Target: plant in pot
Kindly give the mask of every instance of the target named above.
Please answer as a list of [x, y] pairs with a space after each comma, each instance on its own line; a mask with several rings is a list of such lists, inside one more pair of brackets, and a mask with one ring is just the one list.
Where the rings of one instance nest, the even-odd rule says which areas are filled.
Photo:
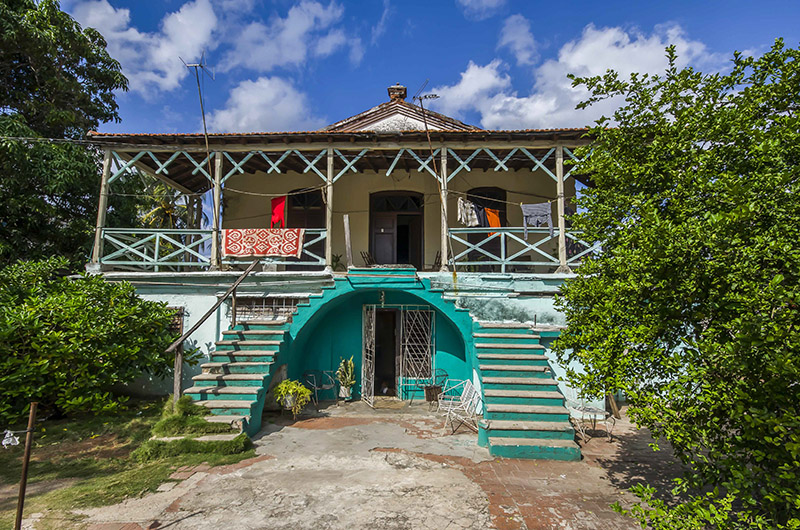
[[292, 411], [294, 420], [297, 416], [311, 399], [311, 390], [307, 388], [297, 380], [290, 380], [288, 379], [283, 381], [274, 388], [274, 395], [277, 402], [285, 408]]
[[342, 358], [336, 373], [336, 376], [340, 385], [339, 392], [339, 397], [346, 399], [350, 399], [352, 387], [355, 383], [355, 368], [352, 355], [351, 358], [346, 360], [347, 359]]

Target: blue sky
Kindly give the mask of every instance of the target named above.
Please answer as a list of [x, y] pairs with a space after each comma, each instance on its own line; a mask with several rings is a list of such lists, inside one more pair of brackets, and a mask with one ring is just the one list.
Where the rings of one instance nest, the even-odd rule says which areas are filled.
[[428, 79], [427, 91], [439, 94], [434, 109], [484, 128], [505, 129], [583, 126], [611, 108], [607, 105], [580, 112], [573, 109], [584, 94], [570, 86], [565, 74], [592, 75], [611, 67], [622, 72], [662, 70], [666, 44], [676, 44], [683, 62], [707, 71], [725, 69], [734, 50], [757, 54], [767, 50], [778, 36], [795, 48], [800, 41], [800, 1], [788, 1], [553, 2], [501, 0], [374, 0], [332, 2], [327, 0], [62, 0], [62, 7], [83, 25], [97, 28], [106, 37], [112, 55], [119, 60], [131, 84], [130, 92], [118, 94], [122, 122], [101, 125], [102, 132], [198, 132], [201, 126], [195, 79], [180, 61], [197, 62], [202, 52], [217, 78], [203, 80], [209, 131], [234, 132], [312, 130], [343, 119], [387, 100], [386, 87], [397, 82], [407, 85], [410, 97]]

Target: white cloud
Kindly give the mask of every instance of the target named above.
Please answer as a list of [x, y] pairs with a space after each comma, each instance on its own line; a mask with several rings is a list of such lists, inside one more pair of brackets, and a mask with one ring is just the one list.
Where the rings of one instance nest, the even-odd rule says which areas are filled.
[[509, 76], [501, 72], [503, 64], [498, 58], [485, 66], [480, 66], [471, 61], [466, 70], [461, 75], [460, 81], [456, 85], [439, 87], [431, 90], [441, 97], [434, 102], [436, 109], [447, 115], [460, 116], [465, 110], [481, 108], [485, 100], [497, 93], [511, 88], [511, 80]]
[[618, 102], [604, 101], [584, 111], [576, 111], [574, 107], [588, 96], [583, 87], [573, 88], [567, 74], [571, 73], [580, 76], [602, 75], [607, 69], [615, 69], [625, 78], [634, 72], [649, 73], [662, 73], [667, 65], [665, 49], [670, 43], [675, 45], [679, 56], [678, 66], [695, 65], [719, 68], [722, 64], [719, 56], [711, 53], [702, 42], [690, 39], [678, 25], [657, 26], [651, 34], [625, 30], [619, 27], [603, 28], [587, 25], [579, 38], [565, 44], [559, 51], [557, 58], [548, 60], [533, 70], [535, 82], [530, 94], [521, 96], [511, 89], [511, 80], [503, 70], [503, 63], [496, 59], [484, 67], [471, 62], [456, 85], [434, 88], [443, 97], [435, 102], [437, 110], [459, 114], [470, 110], [479, 112], [481, 125], [488, 129], [506, 129], [580, 127], [588, 125], [602, 115], [610, 115]]
[[344, 8], [333, 2], [325, 6], [317, 1], [304, 0], [290, 8], [285, 18], [276, 15], [267, 23], [260, 21], [252, 22], [244, 27], [233, 40], [233, 48], [224, 56], [221, 67], [225, 72], [238, 67], [244, 67], [257, 72], [267, 72], [278, 66], [301, 65], [310, 57], [325, 57], [349, 46], [351, 50], [350, 57], [360, 59], [362, 54], [352, 50], [361, 48], [361, 39], [348, 37], [342, 29], [334, 26], [341, 21], [344, 12]]
[[533, 65], [538, 58], [536, 42], [531, 32], [529, 21], [523, 15], [517, 14], [507, 18], [501, 31], [498, 48], [508, 47], [515, 56], [518, 65]]
[[264, 76], [254, 80], [245, 80], [232, 89], [224, 108], [213, 111], [208, 116], [209, 130], [215, 132], [256, 132], [306, 130], [316, 130], [325, 124], [324, 120], [312, 115], [306, 95], [298, 90], [289, 82], [281, 78]]
[[129, 78], [131, 90], [147, 94], [155, 90], [167, 91], [178, 87], [180, 80], [188, 74], [187, 68], [182, 64], [180, 58], [188, 62], [198, 60], [203, 51], [214, 47], [215, 43], [213, 39], [217, 18], [209, 0], [194, 0], [186, 3], [177, 11], [168, 14], [162, 19], [159, 30], [153, 33], [141, 32], [130, 25], [130, 10], [122, 8], [115, 8], [106, 0], [88, 0], [75, 2], [70, 10], [74, 18], [84, 27], [93, 27], [99, 30], [107, 40], [109, 53], [121, 63], [123, 72]]
[[480, 20], [488, 18], [500, 10], [505, 4], [507, 0], [456, 0], [457, 4], [459, 4], [464, 12], [465, 16], [469, 18]]
[[381, 17], [376, 25], [371, 29], [371, 44], [376, 45], [381, 36], [384, 34], [387, 28], [387, 24], [392, 10], [389, 0], [383, 0], [383, 9]]

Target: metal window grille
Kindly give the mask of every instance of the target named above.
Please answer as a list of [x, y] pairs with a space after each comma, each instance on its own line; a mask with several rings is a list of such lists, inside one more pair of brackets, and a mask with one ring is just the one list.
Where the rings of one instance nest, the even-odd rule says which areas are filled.
[[240, 322], [251, 320], [270, 320], [283, 319], [290, 320], [297, 307], [297, 303], [308, 302], [308, 298], [290, 297], [258, 297], [236, 296], [236, 311], [237, 321]]

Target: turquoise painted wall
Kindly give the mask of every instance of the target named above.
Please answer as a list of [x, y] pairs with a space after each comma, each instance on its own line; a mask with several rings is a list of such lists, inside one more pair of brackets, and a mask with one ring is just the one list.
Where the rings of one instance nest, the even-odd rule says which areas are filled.
[[[369, 304], [380, 304], [381, 291], [384, 293], [384, 306], [417, 305], [428, 306], [426, 300], [412, 293], [389, 289], [369, 289], [348, 292], [335, 298], [318, 310], [292, 337], [286, 348], [286, 355], [281, 354], [281, 362], [287, 361], [289, 378], [300, 379], [305, 370], [335, 370], [339, 363], [340, 358], [353, 356], [357, 371], [356, 396], [361, 394], [362, 336], [362, 306]], [[467, 347], [457, 326], [441, 311], [435, 309], [435, 366], [445, 370], [450, 378], [463, 379], [471, 377], [473, 360], [466, 354]]]

